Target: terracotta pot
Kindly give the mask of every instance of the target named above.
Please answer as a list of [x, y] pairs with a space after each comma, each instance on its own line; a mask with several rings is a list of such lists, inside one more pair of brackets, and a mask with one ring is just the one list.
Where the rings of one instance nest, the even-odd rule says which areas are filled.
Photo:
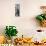
[[42, 28], [43, 27], [46, 27], [46, 20], [43, 20], [41, 23]]

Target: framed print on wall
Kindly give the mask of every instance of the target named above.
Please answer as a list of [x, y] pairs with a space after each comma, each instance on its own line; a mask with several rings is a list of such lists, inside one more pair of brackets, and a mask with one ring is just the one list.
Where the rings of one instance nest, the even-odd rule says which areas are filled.
[[20, 16], [20, 4], [15, 4], [15, 16]]

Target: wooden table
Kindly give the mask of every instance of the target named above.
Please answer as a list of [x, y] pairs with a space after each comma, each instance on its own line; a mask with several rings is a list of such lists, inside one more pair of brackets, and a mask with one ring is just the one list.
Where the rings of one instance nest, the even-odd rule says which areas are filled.
[[14, 46], [46, 46], [46, 44], [37, 45], [33, 44], [30, 44], [30, 45], [26, 43], [22, 44], [24, 45], [18, 45], [20, 44]]

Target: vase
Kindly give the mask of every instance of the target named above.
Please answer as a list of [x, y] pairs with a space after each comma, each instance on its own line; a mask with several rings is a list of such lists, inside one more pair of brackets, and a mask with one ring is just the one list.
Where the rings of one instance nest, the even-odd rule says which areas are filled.
[[46, 27], [46, 20], [43, 20], [41, 23], [42, 28], [43, 27]]

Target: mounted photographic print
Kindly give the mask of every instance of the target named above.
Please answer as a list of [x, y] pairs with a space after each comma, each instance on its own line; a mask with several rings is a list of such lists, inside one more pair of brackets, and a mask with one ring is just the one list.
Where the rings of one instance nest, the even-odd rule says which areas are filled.
[[15, 16], [20, 16], [20, 4], [15, 4]]

